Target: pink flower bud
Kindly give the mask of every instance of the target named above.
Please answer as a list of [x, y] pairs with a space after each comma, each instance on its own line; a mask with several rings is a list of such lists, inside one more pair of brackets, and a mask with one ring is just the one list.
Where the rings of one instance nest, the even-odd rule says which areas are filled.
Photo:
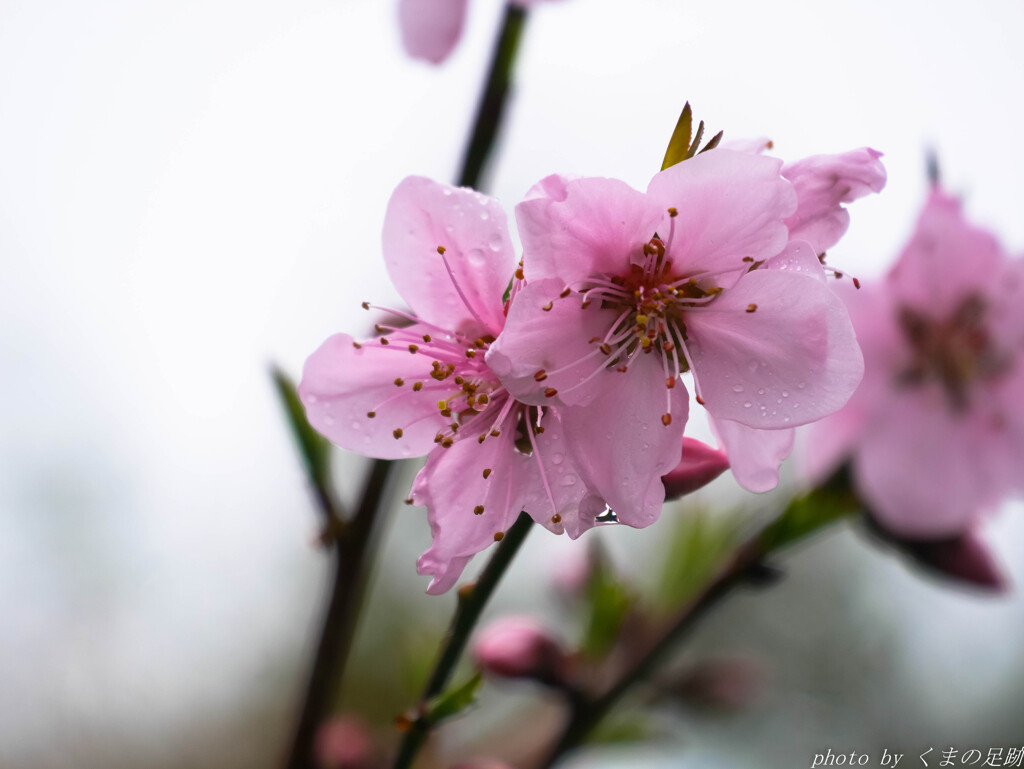
[[684, 437], [681, 462], [675, 468], [662, 478], [665, 487], [666, 499], [677, 498], [693, 492], [711, 482], [729, 467], [729, 462], [725, 453], [692, 438]]
[[522, 616], [507, 616], [499, 619], [487, 626], [477, 635], [473, 649], [473, 656], [478, 666], [487, 673], [509, 678], [531, 678], [553, 685], [562, 680], [567, 656], [561, 647], [535, 619]]
[[950, 579], [966, 583], [978, 588], [998, 593], [1006, 592], [1008, 588], [1007, 579], [1002, 568], [988, 546], [975, 530], [969, 530], [955, 538], [933, 541], [918, 541], [895, 538], [887, 533], [882, 533], [921, 565]]
[[316, 734], [314, 751], [317, 765], [323, 769], [369, 769], [373, 764], [374, 749], [368, 725], [360, 718], [353, 715], [340, 715], [325, 722], [320, 726]]

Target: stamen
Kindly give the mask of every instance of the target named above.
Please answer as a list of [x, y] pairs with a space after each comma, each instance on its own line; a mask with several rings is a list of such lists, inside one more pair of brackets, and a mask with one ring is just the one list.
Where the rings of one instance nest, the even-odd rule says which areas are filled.
[[403, 435], [403, 431], [401, 428], [397, 428], [393, 430], [393, 435], [396, 440], [401, 438]]
[[480, 317], [464, 293], [445, 255], [445, 248], [439, 245], [438, 250], [447, 271], [452, 284], [466, 308], [474, 318], [482, 327], [487, 328], [488, 326]]
[[477, 515], [481, 515], [484, 513], [485, 509], [483, 505], [477, 505], [474, 509], [474, 514]]

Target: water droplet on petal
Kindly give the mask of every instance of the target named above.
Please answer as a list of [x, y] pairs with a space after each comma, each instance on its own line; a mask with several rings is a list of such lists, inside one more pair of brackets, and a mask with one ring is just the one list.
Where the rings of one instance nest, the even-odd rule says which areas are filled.
[[806, 383], [801, 381], [802, 382], [798, 383], [798, 389], [803, 389], [806, 387]]
[[481, 220], [486, 221], [490, 218], [489, 213], [485, 210], [484, 210], [480, 212], [480, 216]]
[[752, 405], [753, 404], [749, 401], [747, 401], [743, 404], [745, 408], [750, 408]]
[[498, 232], [491, 235], [489, 242], [489, 246], [493, 252], [501, 252], [503, 245], [503, 241], [501, 236]]
[[744, 386], [740, 384], [736, 384], [732, 386], [732, 390], [737, 393], [740, 393], [744, 391]]
[[334, 425], [335, 421], [333, 417], [329, 416], [325, 416], [324, 420], [325, 424], [329, 427]]
[[790, 394], [789, 392], [784, 390], [784, 391], [781, 392], [783, 398], [788, 398]]
[[762, 387], [757, 390], [757, 394], [760, 395], [764, 395], [766, 391], [766, 389]]
[[570, 486], [574, 485], [577, 481], [577, 476], [574, 474], [566, 474], [561, 480], [561, 486]]
[[564, 455], [560, 453], [556, 453], [552, 455], [551, 460], [553, 464], [558, 465], [562, 463], [564, 459]]

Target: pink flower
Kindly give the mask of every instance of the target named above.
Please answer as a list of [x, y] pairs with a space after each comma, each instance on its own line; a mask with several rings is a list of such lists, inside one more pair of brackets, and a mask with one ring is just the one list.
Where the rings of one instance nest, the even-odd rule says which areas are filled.
[[812, 430], [809, 455], [812, 473], [817, 476], [849, 460], [855, 486], [877, 520], [888, 532], [905, 539], [937, 539], [971, 535], [981, 516], [1024, 480], [1024, 366], [1020, 365], [1024, 341], [1024, 273], [1021, 260], [1010, 260], [993, 236], [965, 221], [958, 201], [935, 188], [922, 212], [914, 235], [884, 282], [846, 297], [865, 356], [865, 380], [845, 408]]
[[299, 390], [310, 423], [339, 447], [386, 459], [429, 455], [413, 486], [411, 501], [427, 507], [434, 542], [418, 561], [419, 572], [434, 576], [427, 592], [442, 593], [452, 586], [471, 557], [499, 538], [523, 509], [551, 531], [577, 536], [592, 523], [581, 527], [577, 508], [604, 510], [603, 503], [590, 497], [566, 448], [560, 417], [550, 404], [532, 407], [513, 398], [485, 362], [486, 353], [506, 324], [502, 298], [516, 264], [504, 213], [497, 201], [468, 189], [450, 187], [412, 176], [399, 185], [389, 203], [384, 223], [383, 252], [389, 274], [412, 312], [389, 311], [408, 326], [378, 326], [381, 336], [360, 342], [343, 333], [331, 337], [307, 360]]
[[[827, 243], [836, 227], [821, 235], [815, 210], [835, 208], [848, 194], [820, 191], [803, 216], [795, 185], [782, 176], [781, 160], [717, 148], [656, 174], [644, 194], [614, 179], [549, 177], [537, 185], [516, 210], [524, 251], [525, 286], [511, 307], [505, 331], [488, 353], [487, 362], [514, 396], [527, 403], [558, 406], [566, 444], [586, 482], [628, 526], [646, 526], [659, 516], [665, 492], [661, 478], [679, 464], [689, 400], [679, 375], [691, 370], [698, 397], [718, 424], [728, 450], [734, 433], [757, 446], [763, 434], [774, 447], [777, 433], [813, 421], [842, 407], [861, 378], [862, 360], [846, 310], [825, 284], [814, 243], [792, 239], [788, 224], [805, 226], [809, 237]], [[759, 467], [780, 453], [756, 448], [729, 454], [733, 467]], [[813, 177], [813, 168], [797, 173]]]
[[[467, 12], [468, 0], [399, 0], [398, 14], [403, 45], [410, 56], [437, 64], [443, 62], [451, 53], [461, 37]], [[540, 0], [515, 0], [514, 4], [523, 7], [531, 5]]]

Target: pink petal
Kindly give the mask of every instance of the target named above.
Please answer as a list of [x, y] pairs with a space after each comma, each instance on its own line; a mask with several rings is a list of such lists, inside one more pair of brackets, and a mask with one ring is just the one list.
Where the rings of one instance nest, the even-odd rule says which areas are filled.
[[[412, 387], [415, 381], [432, 382], [430, 360], [424, 355], [411, 355], [405, 350], [380, 345], [378, 340], [365, 341], [358, 350], [349, 335], [338, 334], [331, 337], [306, 360], [299, 391], [309, 422], [319, 432], [343, 448], [373, 457], [392, 459], [424, 455], [432, 449], [435, 435], [448, 422], [437, 412], [436, 395], [427, 390], [415, 392]], [[396, 439], [393, 432], [401, 427], [401, 437]], [[398, 377], [405, 383], [400, 387], [393, 382]], [[368, 417], [369, 411], [377, 415], [373, 418]]]
[[865, 497], [872, 511], [885, 528], [900, 536], [912, 538], [935, 538], [955, 535], [969, 528], [977, 518], [980, 509], [991, 505], [1007, 488], [1010, 482], [1006, 448], [993, 425], [986, 425], [969, 413], [951, 413], [939, 388], [916, 388], [891, 392], [884, 418], [877, 419], [861, 443], [854, 465], [857, 488]]
[[[684, 426], [688, 415], [688, 400], [685, 389], [680, 383], [670, 390], [666, 388], [662, 364], [656, 355], [640, 355], [630, 366], [628, 373], [609, 372], [600, 376], [601, 388], [596, 398], [586, 407], [566, 407], [561, 413], [567, 443], [585, 482], [613, 509], [622, 523], [639, 528], [650, 525], [660, 514], [665, 492], [661, 479], [679, 464]], [[668, 427], [662, 423], [662, 415], [667, 412], [673, 416]]]
[[670, 254], [677, 272], [687, 275], [709, 271], [717, 273], [746, 267], [743, 257], [750, 257], [757, 261], [767, 259], [781, 252], [789, 239], [789, 233], [782, 220], [796, 210], [796, 195], [791, 184], [780, 176], [781, 160], [725, 150], [718, 148], [666, 169], [653, 178], [648, 188], [648, 194], [664, 212], [671, 206], [679, 211], [674, 220], [674, 234], [665, 226], [658, 233], [663, 239], [670, 240]]
[[399, 0], [399, 20], [402, 42], [408, 54], [413, 57], [426, 60], [436, 64], [441, 62], [449, 56], [462, 34], [466, 13], [468, 0]]
[[785, 166], [782, 171], [783, 176], [791, 181], [797, 193], [798, 205], [797, 212], [786, 220], [792, 238], [809, 241], [816, 254], [823, 253], [837, 243], [849, 226], [849, 212], [840, 204], [851, 202], [872, 192], [880, 192], [886, 184], [886, 172], [880, 160], [881, 153], [869, 148], [862, 148], [839, 154], [812, 156]]
[[729, 468], [729, 460], [725, 453], [689, 437], [684, 437], [680, 462], [672, 471], [662, 477], [665, 490], [666, 499], [675, 499], [691, 493], [708, 484]]
[[524, 271], [529, 281], [558, 277], [566, 285], [600, 273], [616, 275], [628, 271], [630, 255], [638, 252], [652, 238], [667, 215], [664, 209], [646, 196], [618, 180], [601, 178], [583, 178], [570, 180], [565, 177], [548, 177], [532, 189], [529, 197], [516, 206], [516, 218], [524, 250]]
[[[536, 445], [527, 467], [527, 478], [524, 482], [526, 493], [522, 502], [523, 508], [536, 521], [555, 533], [567, 532], [572, 539], [576, 539], [585, 531], [595, 525], [596, 514], [605, 510], [603, 499], [599, 505], [584, 504], [582, 515], [580, 508], [583, 500], [592, 494], [584, 482], [564, 436], [564, 431], [558, 411], [550, 408], [545, 413], [542, 423], [545, 431], [534, 436]], [[552, 520], [556, 515], [559, 521]]]
[[1006, 256], [992, 234], [968, 223], [962, 214], [960, 201], [934, 189], [919, 219], [916, 231], [888, 277], [891, 288], [898, 298], [936, 318], [949, 317], [964, 299], [974, 293], [985, 295], [994, 293], [994, 288], [1002, 277]]
[[778, 486], [780, 464], [790, 455], [794, 444], [795, 431], [791, 429], [771, 430], [759, 430], [731, 420], [712, 420], [715, 430], [724, 446], [733, 475], [739, 484], [750, 492], [766, 492]]
[[758, 137], [753, 138], [726, 140], [720, 144], [719, 148], [735, 152], [739, 152], [751, 154], [761, 154], [773, 147], [773, 143], [771, 139], [767, 137]]
[[783, 251], [765, 262], [759, 269], [773, 269], [810, 276], [824, 283], [827, 279], [824, 268], [815, 251], [807, 241], [793, 240], [788, 243]]
[[[514, 446], [514, 429], [503, 429], [499, 437], [488, 437], [482, 444], [477, 441], [475, 433], [462, 437], [449, 448], [436, 447], [414, 482], [412, 496], [416, 504], [427, 506], [433, 543], [418, 561], [418, 572], [433, 576], [427, 592], [433, 594], [445, 593], [458, 579], [471, 557], [494, 543], [496, 533], [503, 532], [515, 521], [523, 507], [522, 501], [528, 494], [528, 458], [516, 452]], [[484, 470], [491, 470], [485, 479]], [[476, 514], [479, 505], [484, 511]]]
[[[392, 281], [404, 299], [420, 318], [443, 328], [460, 332], [472, 338], [484, 334], [498, 335], [504, 323], [503, 296], [514, 269], [515, 258], [508, 231], [506, 215], [497, 201], [467, 188], [456, 188], [421, 177], [408, 177], [399, 184], [392, 196], [386, 212], [383, 235], [383, 254]], [[445, 249], [444, 256], [438, 253], [439, 246]]]
[[[596, 303], [583, 310], [579, 295], [574, 294], [564, 298], [557, 296], [564, 285], [561, 281], [550, 279], [528, 283], [520, 290], [511, 303], [504, 331], [491, 346], [486, 357], [487, 364], [514, 396], [524, 402], [538, 405], [585, 404], [593, 397], [593, 384], [579, 386], [581, 381], [603, 367], [606, 358], [591, 339], [604, 336], [611, 328], [618, 315], [614, 310], [600, 308]], [[544, 395], [552, 389], [558, 392], [556, 400]], [[537, 376], [542, 370], [546, 378], [538, 380]]]
[[686, 321], [697, 381], [708, 411], [717, 419], [730, 419], [759, 429], [792, 427], [814, 421], [840, 408], [850, 397], [863, 375], [863, 361], [845, 305], [827, 286], [815, 278], [777, 270], [754, 270], [721, 295], [706, 311], [688, 311]]

